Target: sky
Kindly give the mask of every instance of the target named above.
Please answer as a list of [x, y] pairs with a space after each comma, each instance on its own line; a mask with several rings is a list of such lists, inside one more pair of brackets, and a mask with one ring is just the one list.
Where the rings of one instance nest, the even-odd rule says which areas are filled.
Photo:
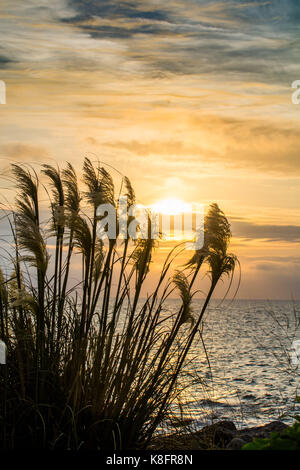
[[[6, 105], [0, 105], [0, 172], [5, 175], [11, 162], [52, 163], [70, 161], [79, 171], [85, 154], [111, 165], [131, 179], [139, 201], [147, 205], [168, 198], [177, 198], [187, 202], [218, 203], [231, 222], [233, 235], [231, 249], [239, 258], [242, 268], [242, 282], [238, 295], [242, 298], [283, 299], [300, 298], [300, 131], [300, 106], [292, 103], [292, 82], [300, 79], [299, 40], [300, 2], [296, 0], [245, 1], [173, 0], [166, 2], [155, 0], [117, 1], [87, 0], [38, 0], [16, 1], [2, 0], [0, 7], [0, 79], [6, 83]], [[153, 272], [158, 272], [165, 246], [153, 262]], [[8, 198], [7, 183], [0, 180], [0, 192]]]

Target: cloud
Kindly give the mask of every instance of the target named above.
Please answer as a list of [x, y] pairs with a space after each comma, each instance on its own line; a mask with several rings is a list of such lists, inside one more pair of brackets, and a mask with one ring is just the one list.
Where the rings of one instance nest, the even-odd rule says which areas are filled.
[[286, 225], [258, 224], [253, 222], [231, 219], [232, 226], [232, 230], [234, 237], [256, 240], [265, 240], [269, 242], [280, 242], [299, 243], [300, 239], [300, 226], [296, 225]]
[[50, 155], [47, 149], [40, 146], [33, 145], [22, 143], [9, 143], [0, 145], [0, 155], [6, 159], [19, 162], [20, 161], [27, 161], [25, 162], [34, 161], [40, 161], [44, 159], [45, 163]]
[[0, 69], [6, 69], [8, 65], [9, 64], [13, 62], [13, 61], [6, 56], [4, 55], [0, 55]]
[[106, 146], [119, 149], [126, 150], [139, 156], [146, 157], [150, 155], [165, 155], [169, 156], [184, 155], [199, 155], [201, 152], [201, 147], [197, 146], [189, 145], [179, 141], [173, 140], [163, 141], [165, 140], [159, 141], [151, 140], [147, 142], [143, 142], [135, 140], [132, 140], [127, 142], [118, 141], [111, 143], [105, 143]]
[[274, 272], [275, 269], [282, 268], [282, 265], [278, 266], [277, 264], [270, 262], [268, 263], [259, 263], [255, 265], [255, 269], [259, 270], [260, 271]]
[[83, 2], [79, 0], [72, 0], [68, 3], [77, 14], [67, 17], [61, 21], [75, 26], [95, 39], [108, 38], [125, 42], [132, 59], [138, 61], [144, 66], [143, 73], [150, 75], [154, 73], [189, 74], [204, 74], [209, 73], [236, 74], [238, 79], [242, 74], [266, 82], [275, 81], [283, 83], [290, 80], [290, 66], [298, 63], [296, 59], [296, 49], [297, 35], [293, 33], [294, 14], [300, 9], [294, 2], [287, 0], [287, 5], [279, 4], [275, 7], [268, 1], [221, 1], [217, 2], [188, 0], [173, 0], [165, 4], [150, 0], [136, 1], [118, 1], [90, 0]]
[[[268, 121], [254, 119], [216, 118], [213, 133], [215, 140], [219, 140], [219, 146], [212, 147], [208, 155], [208, 159], [215, 161], [223, 161], [230, 166], [242, 168], [251, 168], [262, 171], [300, 176], [300, 162], [299, 158], [300, 148], [300, 139], [299, 126], [297, 123], [275, 122], [270, 117]], [[205, 125], [202, 118], [198, 121], [199, 129], [205, 129]], [[193, 122], [197, 123], [197, 119]]]
[[[3, 2], [0, 9], [0, 43], [5, 53], [6, 64], [9, 69], [26, 71], [27, 73], [33, 70], [43, 71], [56, 70], [93, 70], [100, 67], [108, 71], [115, 70], [127, 59], [122, 59], [122, 55], [127, 45], [121, 45], [117, 41], [99, 40], [92, 39], [91, 35], [62, 20], [67, 17], [71, 19], [75, 13], [65, 0], [56, 0], [50, 3], [43, 0], [32, 0], [24, 4]], [[6, 15], [1, 15], [1, 11], [6, 11]]]
[[[190, 163], [221, 163], [230, 168], [249, 168], [260, 172], [262, 171], [279, 175], [283, 174], [298, 177], [300, 176], [300, 136], [298, 123], [279, 123], [271, 120], [265, 121], [258, 119], [240, 119], [229, 117], [223, 117], [215, 115], [190, 116], [188, 111], [182, 110], [181, 114], [187, 121], [186, 127], [182, 127], [181, 133], [169, 138], [153, 139], [148, 138], [108, 142], [104, 142], [105, 146], [127, 151], [138, 156], [146, 157], [150, 155], [163, 156], [170, 160], [175, 157], [188, 158]], [[158, 112], [157, 117], [158, 127], [160, 124], [160, 117]], [[165, 117], [163, 112], [161, 126]]]
[[[265, 82], [287, 83], [293, 80], [298, 61], [298, 36], [293, 33], [294, 15], [298, 15], [300, 6], [288, 0], [285, 9], [280, 1], [274, 8], [269, 1], [244, 2], [230, 1], [217, 2], [189, 0], [173, 0], [163, 3], [152, 0], [121, 1], [87, 0], [56, 0], [50, 3], [40, 0], [32, 0], [23, 5], [5, 1], [3, 7], [9, 15], [1, 19], [0, 43], [5, 44], [5, 50], [17, 68], [48, 68], [52, 66], [67, 69], [104, 70], [118, 74], [121, 72], [150, 77], [162, 77], [169, 74], [184, 75], [222, 74], [236, 80], [246, 76], [250, 79]], [[103, 41], [109, 41], [119, 48], [107, 48]], [[139, 64], [131, 68], [132, 63]]]

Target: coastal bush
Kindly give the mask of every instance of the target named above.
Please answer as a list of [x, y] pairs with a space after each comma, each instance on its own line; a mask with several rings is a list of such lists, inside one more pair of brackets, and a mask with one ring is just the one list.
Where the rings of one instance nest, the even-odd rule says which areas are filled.
[[[0, 273], [0, 336], [8, 348], [6, 365], [0, 365], [0, 436], [2, 449], [31, 448], [58, 449], [121, 449], [140, 448], [147, 445], [178, 393], [178, 388], [191, 346], [199, 329], [208, 304], [219, 281], [225, 276], [232, 278], [237, 261], [235, 256], [228, 253], [231, 231], [226, 217], [216, 204], [211, 205], [205, 217], [204, 246], [195, 252], [187, 265], [179, 271], [172, 270], [174, 260], [183, 249], [182, 245], [175, 247], [166, 257], [152, 292], [144, 298], [143, 289], [149, 273], [155, 243], [151, 238], [134, 240], [128, 238], [117, 244], [120, 233], [105, 242], [98, 235], [98, 206], [104, 202], [117, 206], [113, 179], [106, 169], [86, 158], [83, 164], [82, 176], [85, 189], [81, 190], [74, 168], [69, 164], [62, 170], [45, 164], [40, 175], [30, 166], [12, 165], [12, 173], [17, 192], [15, 204], [10, 208], [3, 206], [2, 222], [10, 226], [11, 235], [2, 242], [2, 269]], [[200, 312], [192, 312], [192, 298], [199, 289], [195, 287], [198, 274], [203, 268], [209, 273], [210, 285]], [[175, 289], [179, 292], [181, 306], [176, 313], [166, 313], [165, 302]], [[135, 201], [135, 193], [128, 178], [124, 177], [120, 191], [131, 206]], [[40, 195], [42, 189], [48, 196], [48, 209]]]
[[300, 416], [295, 416], [296, 421], [293, 425], [288, 427], [283, 431], [279, 433], [275, 432], [271, 433], [270, 438], [256, 438], [251, 442], [243, 446], [243, 450], [300, 450]]

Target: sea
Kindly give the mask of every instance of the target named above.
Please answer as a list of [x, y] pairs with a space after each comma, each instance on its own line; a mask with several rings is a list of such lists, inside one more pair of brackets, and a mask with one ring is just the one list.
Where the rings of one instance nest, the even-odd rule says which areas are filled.
[[[181, 383], [183, 391], [177, 403], [172, 406], [168, 427], [187, 426], [196, 430], [220, 420], [231, 420], [240, 428], [263, 425], [279, 419], [291, 424], [295, 413], [300, 413], [300, 405], [295, 398], [300, 395], [300, 361], [295, 353], [295, 341], [300, 341], [300, 301], [235, 300], [212, 300], [204, 317], [201, 336], [197, 338], [190, 351], [188, 364], [185, 369]], [[171, 312], [177, 311], [181, 302], [177, 300], [168, 300], [167, 309]], [[193, 300], [193, 315], [198, 316], [203, 302], [199, 300]]]

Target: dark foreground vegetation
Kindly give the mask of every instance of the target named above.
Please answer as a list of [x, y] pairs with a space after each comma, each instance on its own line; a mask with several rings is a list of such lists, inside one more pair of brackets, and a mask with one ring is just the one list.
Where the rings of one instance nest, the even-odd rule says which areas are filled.
[[[217, 284], [225, 274], [232, 278], [237, 259], [227, 252], [231, 234], [228, 221], [216, 204], [211, 205], [205, 219], [205, 242], [203, 248], [194, 253], [189, 263], [180, 271], [172, 271], [172, 263], [183, 247], [179, 246], [169, 253], [164, 263], [156, 286], [146, 299], [142, 297], [142, 289], [149, 272], [154, 244], [152, 239], [126, 240], [117, 245], [118, 236], [104, 243], [97, 235], [97, 207], [103, 203], [116, 204], [113, 180], [105, 169], [85, 158], [82, 172], [84, 191], [80, 191], [75, 171], [69, 163], [62, 171], [45, 164], [39, 176], [31, 167], [11, 166], [17, 193], [14, 208], [3, 207], [3, 217], [9, 225], [12, 237], [2, 244], [2, 270], [0, 274], [0, 338], [7, 344], [7, 365], [0, 365], [0, 445], [2, 449], [122, 449], [143, 448], [148, 444], [180, 391], [180, 379], [183, 374], [189, 350], [199, 330], [204, 313]], [[193, 296], [199, 288], [197, 276], [204, 270], [210, 275], [210, 287], [200, 312], [193, 312], [191, 306]], [[183, 303], [175, 315], [165, 313], [164, 302], [176, 288]], [[134, 192], [128, 179], [123, 177], [121, 193], [128, 195], [128, 204], [134, 204]], [[44, 198], [40, 198], [41, 191], [49, 195], [48, 212], [44, 206]]]

